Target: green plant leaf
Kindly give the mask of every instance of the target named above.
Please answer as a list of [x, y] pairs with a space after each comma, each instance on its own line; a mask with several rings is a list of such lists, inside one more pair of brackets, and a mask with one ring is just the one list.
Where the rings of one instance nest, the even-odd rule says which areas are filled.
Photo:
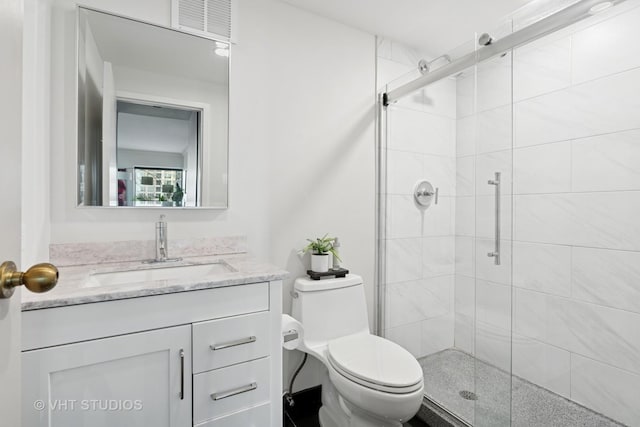
[[300, 251], [301, 254], [311, 251], [312, 253], [321, 254], [332, 253], [340, 262], [341, 260], [336, 251], [333, 245], [336, 239], [332, 237], [328, 237], [328, 233], [321, 238], [317, 237], [315, 240], [309, 239], [305, 239], [310, 243], [302, 249]]

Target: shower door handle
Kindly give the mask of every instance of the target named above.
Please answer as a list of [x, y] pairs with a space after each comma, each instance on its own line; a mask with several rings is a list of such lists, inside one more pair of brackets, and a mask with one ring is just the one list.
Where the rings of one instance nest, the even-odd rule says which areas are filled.
[[489, 180], [488, 184], [495, 187], [495, 234], [494, 251], [487, 254], [489, 257], [493, 257], [495, 265], [500, 265], [500, 241], [501, 237], [500, 226], [501, 204], [500, 205], [501, 191], [501, 172], [495, 172], [495, 177], [493, 180]]

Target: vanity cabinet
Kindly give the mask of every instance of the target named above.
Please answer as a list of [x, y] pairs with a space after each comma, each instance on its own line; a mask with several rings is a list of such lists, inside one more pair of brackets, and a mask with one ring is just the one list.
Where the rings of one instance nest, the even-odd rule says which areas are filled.
[[281, 391], [282, 387], [280, 332], [281, 300], [281, 280], [161, 295], [43, 309], [23, 312], [23, 425], [38, 427], [90, 426], [95, 427], [129, 426], [205, 427], [258, 427], [279, 426], [282, 421]]
[[95, 340], [25, 352], [22, 361], [24, 366], [23, 387], [24, 404], [31, 404], [34, 410], [24, 411], [23, 422], [25, 426], [83, 426], [102, 427], [125, 426], [168, 426], [191, 427], [191, 329], [188, 325]]
[[268, 327], [270, 312], [261, 312], [253, 314], [238, 316], [193, 324], [193, 423], [198, 426], [262, 426], [259, 422], [260, 418], [254, 420], [254, 424], [248, 423], [237, 423], [232, 419], [245, 408], [263, 407], [270, 404], [270, 342], [279, 341], [279, 330], [273, 331]]
[[193, 373], [198, 373], [268, 356], [270, 351], [269, 344], [271, 333], [269, 326], [269, 311], [252, 314], [232, 317], [193, 324]]

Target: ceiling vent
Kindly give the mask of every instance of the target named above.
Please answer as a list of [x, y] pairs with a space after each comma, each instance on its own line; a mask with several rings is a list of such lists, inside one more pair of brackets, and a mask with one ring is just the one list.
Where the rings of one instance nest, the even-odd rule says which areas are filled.
[[236, 33], [235, 29], [237, 10], [237, 0], [172, 0], [172, 27], [187, 32], [193, 33], [204, 37], [232, 42], [236, 42]]

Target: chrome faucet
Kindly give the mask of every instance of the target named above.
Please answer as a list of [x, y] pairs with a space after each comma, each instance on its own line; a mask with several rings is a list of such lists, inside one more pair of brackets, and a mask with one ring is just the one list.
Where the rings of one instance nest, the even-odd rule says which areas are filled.
[[168, 243], [167, 228], [167, 224], [165, 220], [165, 215], [161, 215], [159, 220], [156, 224], [156, 239], [155, 243], [156, 249], [156, 254], [155, 259], [148, 262], [152, 263], [156, 263], [176, 261], [179, 261], [183, 258], [168, 258]]

